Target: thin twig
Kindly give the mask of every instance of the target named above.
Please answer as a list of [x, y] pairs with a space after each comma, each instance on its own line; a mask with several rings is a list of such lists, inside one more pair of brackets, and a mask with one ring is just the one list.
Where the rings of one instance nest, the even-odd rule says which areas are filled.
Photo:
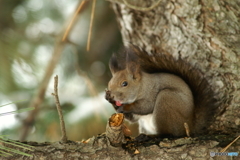
[[61, 141], [63, 142], [67, 142], [67, 138], [65, 126], [64, 120], [61, 107], [58, 95], [58, 77], [57, 74], [54, 78], [54, 93], [51, 94], [55, 97], [55, 101], [59, 116], [60, 122], [60, 124], [62, 135]]
[[36, 108], [34, 110], [30, 112], [28, 116], [24, 121], [22, 129], [22, 133], [20, 137], [21, 142], [22, 141], [25, 140], [35, 120], [36, 116], [38, 113], [40, 104], [41, 104], [44, 98], [46, 90], [54, 69], [58, 62], [61, 56], [63, 48], [64, 48], [65, 44], [66, 43], [61, 43], [60, 39], [58, 37], [56, 40], [56, 45], [55, 45], [53, 54], [45, 70], [47, 70], [46, 71], [42, 80], [40, 83], [38, 90], [36, 94], [32, 100], [29, 105], [30, 109], [32, 107]]
[[82, 0], [78, 7], [74, 14], [74, 15], [71, 20], [66, 30], [62, 39], [62, 41], [65, 41], [67, 36], [68, 36], [69, 32], [71, 29], [73, 25], [74, 21], [75, 21], [77, 16], [83, 8], [84, 4], [88, 1], [87, 0], [83, 0], [83, 2]]
[[186, 133], [187, 137], [190, 137], [190, 131], [189, 126], [185, 121], [184, 126]]
[[235, 142], [240, 138], [240, 135], [236, 138], [228, 145], [223, 149], [219, 152], [224, 152]]
[[94, 16], [96, 1], [97, 0], [93, 0], [91, 13], [91, 17], [89, 31], [88, 36], [87, 47], [87, 51], [91, 50], [90, 49], [90, 42], [92, 33], [92, 29]]

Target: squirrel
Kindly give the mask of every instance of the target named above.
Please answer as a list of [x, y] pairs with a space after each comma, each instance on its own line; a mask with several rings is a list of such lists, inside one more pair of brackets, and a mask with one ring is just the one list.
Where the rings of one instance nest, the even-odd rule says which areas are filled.
[[217, 106], [217, 102], [214, 91], [212, 90], [209, 82], [202, 72], [197, 67], [192, 65], [180, 57], [176, 60], [171, 54], [158, 54], [150, 55], [146, 52], [135, 45], [131, 45], [130, 47], [124, 49], [123, 53], [114, 53], [109, 61], [109, 65], [112, 77], [108, 84], [108, 88], [106, 92], [105, 98], [112, 104], [116, 111], [124, 114], [125, 118], [131, 122], [138, 122], [140, 134], [164, 136], [166, 135], [176, 137], [186, 136], [187, 132], [184, 126], [186, 123], [191, 136], [198, 135], [204, 133], [213, 117]]

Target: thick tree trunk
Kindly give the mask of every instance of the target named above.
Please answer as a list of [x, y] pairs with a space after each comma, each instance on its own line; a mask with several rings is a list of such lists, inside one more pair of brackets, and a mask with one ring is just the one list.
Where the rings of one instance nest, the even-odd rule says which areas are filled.
[[[57, 143], [52, 143], [30, 144], [36, 147], [33, 151], [27, 153], [35, 155], [31, 158], [15, 155], [9, 158], [0, 158], [5, 159], [45, 159], [49, 160], [56, 159], [62, 159], [66, 160], [71, 159], [158, 159], [211, 159], [210, 154], [211, 151], [218, 152], [235, 138], [240, 128], [240, 53], [240, 23], [239, 19], [240, 13], [240, 1], [224, 1], [216, 0], [212, 1], [204, 0], [160, 0], [159, 5], [157, 0], [111, 0], [118, 20], [124, 42], [126, 44], [130, 42], [144, 49], [150, 53], [153, 51], [159, 53], [163, 51], [171, 54], [176, 58], [180, 56], [193, 64], [197, 64], [202, 71], [210, 81], [221, 102], [214, 124], [212, 124], [212, 130], [233, 135], [228, 139], [222, 136], [214, 136], [199, 140], [183, 139], [171, 140], [166, 140], [162, 141], [156, 145], [146, 145], [149, 147], [138, 145], [134, 146], [138, 152], [130, 153], [125, 150], [120, 146], [116, 147], [111, 146], [105, 135], [90, 139], [88, 143], [73, 142], [64, 144]], [[226, 152], [239, 152], [240, 148], [240, 140], [237, 140]], [[147, 7], [154, 5], [153, 9], [148, 11], [139, 11]], [[228, 159], [231, 157], [223, 156], [218, 156], [217, 159]], [[132, 9], [126, 5], [126, 2], [134, 6], [139, 6]]]
[[240, 128], [240, 41], [240, 23], [239, 19], [240, 13], [240, 1], [223, 1], [217, 0], [213, 1], [203, 0], [193, 0], [189, 1], [185, 0], [176, 0], [172, 1], [166, 0], [161, 0], [160, 4], [155, 6], [152, 10], [146, 11], [140, 11], [145, 8], [157, 4], [159, 0], [149, 0], [151, 1], [137, 0], [119, 1], [111, 0], [117, 17], [125, 45], [130, 42], [144, 49], [150, 53], [153, 51], [157, 53], [165, 52], [172, 54], [175, 58], [181, 57], [193, 64], [198, 66], [210, 81], [215, 92], [221, 101], [215, 122], [212, 125], [212, 130], [224, 133], [234, 133], [239, 132]]

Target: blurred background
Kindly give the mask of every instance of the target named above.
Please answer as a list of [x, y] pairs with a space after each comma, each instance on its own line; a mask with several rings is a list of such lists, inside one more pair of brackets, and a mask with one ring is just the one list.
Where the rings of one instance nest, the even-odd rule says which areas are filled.
[[[9, 138], [36, 141], [58, 141], [61, 137], [58, 114], [56, 108], [54, 98], [51, 94], [53, 91], [53, 76], [58, 75], [59, 79], [58, 85], [60, 102], [62, 107], [66, 125], [67, 135], [70, 140], [80, 140], [89, 138], [105, 131], [107, 120], [114, 111], [110, 104], [104, 99], [104, 91], [111, 76], [108, 66], [109, 57], [122, 46], [121, 36], [117, 24], [115, 15], [108, 1], [96, 1], [96, 5], [92, 33], [90, 51], [86, 52], [87, 39], [91, 14], [92, 1], [87, 1], [84, 6], [81, 12], [77, 15], [76, 20], [66, 40], [60, 44], [57, 40], [66, 29], [81, 1], [77, 0], [24, 0], [12, 1], [0, 0], [0, 102], [0, 106], [12, 102], [14, 103], [0, 108], [0, 135], [8, 135]], [[46, 72], [54, 51], [57, 50], [56, 47], [63, 47], [58, 51], [62, 53], [55, 67], [47, 87], [43, 101], [40, 104], [37, 111], [32, 111], [16, 114], [1, 116], [4, 113], [28, 107], [35, 97]], [[26, 119], [33, 114], [33, 118], [26, 124]], [[29, 132], [24, 133], [27, 125]]]

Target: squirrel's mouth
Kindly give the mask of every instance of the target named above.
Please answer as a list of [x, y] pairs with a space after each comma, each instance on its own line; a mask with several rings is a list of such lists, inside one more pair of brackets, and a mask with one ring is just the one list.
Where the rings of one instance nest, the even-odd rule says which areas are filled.
[[120, 107], [121, 105], [122, 107], [122, 102], [120, 101], [115, 101], [116, 106]]
[[124, 105], [131, 104], [135, 103], [135, 99], [133, 100], [127, 101], [125, 102], [117, 100], [115, 101], [115, 105], [119, 107], [123, 106]]

